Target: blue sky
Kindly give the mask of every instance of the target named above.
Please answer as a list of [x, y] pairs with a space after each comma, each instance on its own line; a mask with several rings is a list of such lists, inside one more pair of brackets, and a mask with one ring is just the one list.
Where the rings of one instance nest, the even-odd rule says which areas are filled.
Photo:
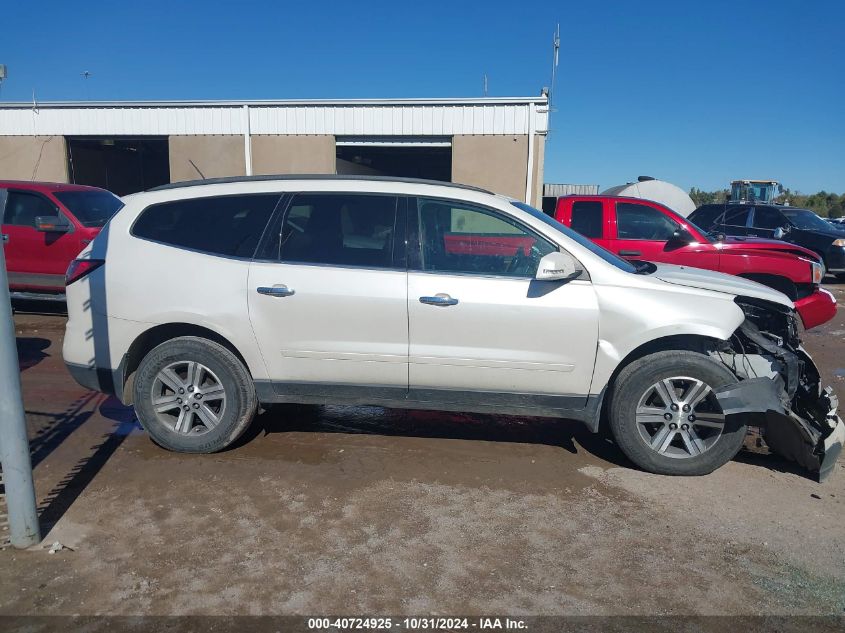
[[[606, 187], [651, 174], [685, 187], [720, 188], [734, 178], [776, 178], [794, 190], [845, 192], [845, 2], [839, 0], [572, 2], [461, 2], [328, 2], [28, 2], [13, 0], [5, 5], [0, 60], [9, 66], [9, 77], [0, 90], [0, 100], [30, 101], [34, 88], [39, 100], [210, 99], [433, 97], [481, 96], [483, 73], [488, 73], [490, 96], [536, 95], [549, 81], [554, 23], [561, 22], [561, 51], [552, 130], [547, 147], [545, 181], [593, 183]], [[80, 75], [85, 69], [93, 73], [87, 81]]]

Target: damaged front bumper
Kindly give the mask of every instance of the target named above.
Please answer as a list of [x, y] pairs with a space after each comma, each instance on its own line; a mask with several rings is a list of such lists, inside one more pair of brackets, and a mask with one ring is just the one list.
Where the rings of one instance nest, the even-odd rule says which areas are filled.
[[764, 440], [771, 451], [816, 473], [820, 482], [830, 475], [845, 443], [845, 425], [837, 413], [838, 399], [830, 387], [822, 388], [818, 368], [800, 344], [793, 311], [766, 303], [738, 297], [737, 302], [746, 314], [746, 320], [718, 353], [722, 362], [729, 366], [740, 380], [713, 391], [725, 415], [745, 415], [749, 424], [761, 427]]
[[782, 404], [783, 382], [779, 378], [750, 378], [713, 391], [725, 415], [742, 414], [756, 414], [764, 416], [760, 421], [766, 443], [770, 450], [818, 474], [818, 480], [822, 481], [830, 475], [845, 443], [845, 424], [837, 414], [838, 400], [828, 386], [818, 400], [819, 406], [828, 410], [822, 419], [804, 419]]

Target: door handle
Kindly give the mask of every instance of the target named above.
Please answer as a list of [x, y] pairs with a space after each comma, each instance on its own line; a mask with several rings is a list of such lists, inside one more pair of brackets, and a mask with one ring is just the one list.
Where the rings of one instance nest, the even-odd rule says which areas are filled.
[[438, 293], [437, 295], [431, 296], [423, 296], [419, 298], [420, 303], [438, 306], [451, 306], [459, 304], [459, 300], [451, 297], [447, 294], [443, 293]]
[[295, 294], [295, 290], [291, 289], [284, 285], [276, 285], [278, 286], [266, 287], [259, 287], [256, 289], [259, 294], [275, 297], [287, 297]]
[[641, 251], [633, 250], [620, 250], [619, 253], [620, 256], [641, 256]]

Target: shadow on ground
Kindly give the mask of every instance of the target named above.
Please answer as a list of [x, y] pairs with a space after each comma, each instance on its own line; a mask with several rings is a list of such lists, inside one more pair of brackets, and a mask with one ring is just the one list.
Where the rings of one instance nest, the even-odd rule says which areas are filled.
[[231, 449], [243, 446], [259, 436], [279, 433], [304, 432], [353, 434], [463, 440], [545, 445], [562, 448], [572, 454], [577, 454], [580, 448], [614, 465], [628, 467], [633, 466], [606, 436], [590, 432], [582, 423], [555, 419], [498, 415], [488, 415], [418, 410], [388, 409], [374, 406], [328, 406], [282, 404], [274, 405], [256, 417], [255, 422]]
[[42, 460], [97, 410], [105, 418], [114, 421], [114, 427], [100, 438], [100, 442], [90, 447], [90, 453], [79, 459], [63, 478], [44, 498], [39, 507], [39, 518], [43, 534], [47, 534], [83, 492], [133, 430], [139, 428], [132, 408], [124, 406], [115, 398], [89, 391], [85, 396], [74, 402], [65, 414], [57, 415], [54, 424], [48, 428], [53, 430], [33, 440], [33, 466]]
[[19, 363], [19, 371], [24, 371], [38, 365], [41, 361], [49, 356], [45, 351], [51, 346], [51, 341], [45, 338], [37, 337], [17, 337], [16, 341]]

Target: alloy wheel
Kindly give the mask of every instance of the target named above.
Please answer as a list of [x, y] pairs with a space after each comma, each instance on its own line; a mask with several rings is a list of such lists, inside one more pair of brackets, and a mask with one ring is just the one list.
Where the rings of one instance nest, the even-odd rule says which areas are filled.
[[644, 392], [637, 405], [636, 414], [637, 427], [641, 438], [655, 452], [670, 458], [691, 458], [705, 453], [716, 444], [724, 431], [725, 417], [709, 385], [698, 379], [680, 376], [663, 379], [655, 383]]
[[151, 395], [153, 409], [159, 419], [178, 433], [191, 434], [205, 433], [219, 424], [225, 412], [227, 396], [226, 391], [220, 380], [209, 368], [195, 361], [178, 361], [168, 365], [159, 371], [153, 382]]

